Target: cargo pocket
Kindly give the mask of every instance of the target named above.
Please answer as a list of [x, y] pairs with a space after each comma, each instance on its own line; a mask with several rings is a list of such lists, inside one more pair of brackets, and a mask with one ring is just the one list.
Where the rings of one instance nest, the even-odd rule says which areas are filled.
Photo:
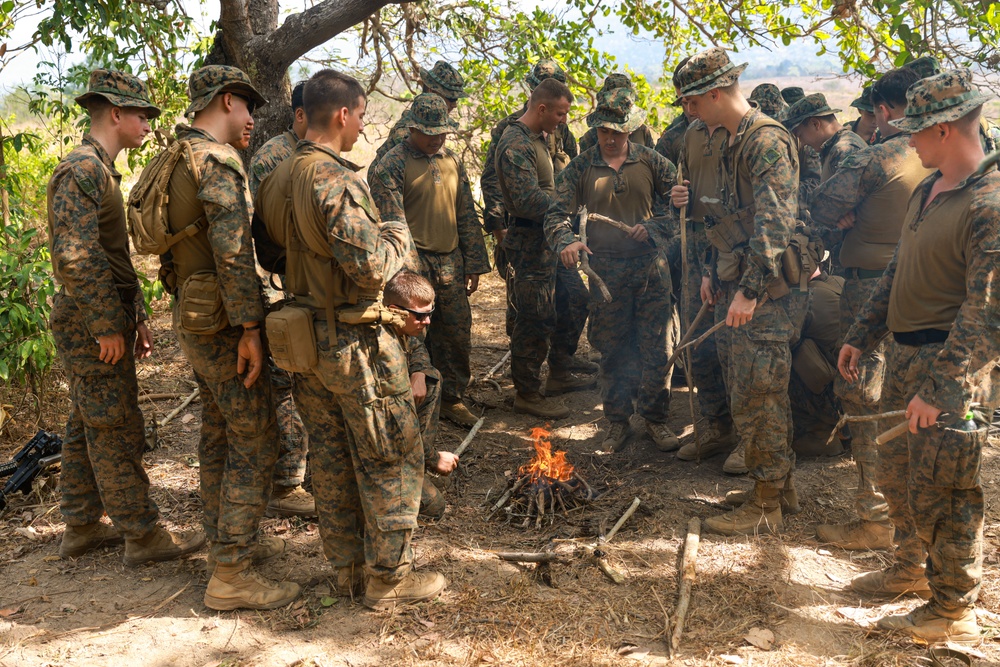
[[940, 437], [932, 439], [937, 441], [938, 445], [934, 463], [933, 482], [936, 487], [958, 489], [970, 489], [979, 485], [982, 462], [982, 450], [987, 438], [988, 429], [982, 428], [972, 431], [966, 431], [945, 427], [940, 430]]
[[787, 392], [789, 376], [791, 369], [791, 356], [787, 343], [757, 339], [752, 341], [753, 347], [752, 352], [753, 356], [747, 377], [742, 380], [745, 384], [747, 395], [764, 395]]
[[417, 516], [414, 514], [385, 514], [376, 516], [376, 523], [380, 531], [384, 532], [388, 532], [408, 530], [415, 530], [417, 527]]
[[109, 365], [108, 367], [113, 372], [101, 372], [78, 377], [74, 382], [74, 397], [80, 412], [82, 421], [91, 428], [104, 429], [121, 426], [125, 423], [128, 411], [126, 392], [130, 386]]
[[358, 434], [357, 447], [359, 455], [364, 459], [379, 463], [392, 465], [400, 461], [404, 455], [402, 438], [393, 438], [390, 428], [396, 424], [395, 418], [391, 415], [390, 407], [396, 403], [389, 398], [376, 398], [363, 406], [365, 417], [365, 433]]

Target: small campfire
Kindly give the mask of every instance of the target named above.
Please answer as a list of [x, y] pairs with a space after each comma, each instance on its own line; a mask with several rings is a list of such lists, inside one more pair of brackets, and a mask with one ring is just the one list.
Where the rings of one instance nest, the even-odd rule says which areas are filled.
[[502, 512], [508, 523], [519, 521], [522, 528], [528, 528], [533, 522], [536, 528], [540, 528], [545, 520], [552, 525], [558, 512], [564, 515], [571, 510], [581, 507], [596, 498], [594, 491], [567, 460], [565, 451], [553, 451], [548, 430], [536, 427], [530, 432], [536, 455], [530, 462], [520, 467], [518, 475], [491, 509], [490, 518]]

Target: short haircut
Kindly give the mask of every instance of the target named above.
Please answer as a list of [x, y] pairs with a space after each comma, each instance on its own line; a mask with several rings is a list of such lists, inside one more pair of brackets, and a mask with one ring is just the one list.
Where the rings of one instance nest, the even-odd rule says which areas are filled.
[[298, 82], [293, 88], [291, 96], [291, 107], [293, 111], [303, 108], [304, 90], [307, 82], [303, 80]]
[[435, 293], [432, 284], [420, 274], [404, 269], [396, 273], [387, 283], [383, 291], [383, 301], [385, 305], [393, 305], [405, 308], [418, 302], [431, 303], [435, 300]]
[[980, 128], [980, 118], [983, 107], [980, 105], [971, 110], [972, 111], [950, 123], [961, 133], [970, 138], [979, 136]]
[[687, 56], [680, 60], [673, 71], [672, 81], [674, 88], [679, 90], [681, 88], [681, 84], [679, 80], [679, 74], [681, 70], [688, 62], [690, 60], [690, 56]]
[[309, 128], [322, 129], [328, 126], [333, 115], [342, 108], [352, 111], [358, 107], [360, 99], [366, 98], [365, 91], [356, 79], [332, 69], [323, 69], [314, 74], [305, 84], [303, 94], [303, 108], [307, 116]]
[[906, 109], [906, 90], [922, 77], [914, 70], [907, 67], [892, 69], [883, 75], [873, 84], [871, 94], [872, 103], [875, 107], [881, 103], [893, 109], [897, 108]]
[[115, 106], [111, 101], [99, 95], [95, 95], [86, 101], [86, 109], [92, 120], [103, 116], [109, 113]]
[[529, 108], [535, 108], [542, 104], [550, 105], [559, 100], [566, 100], [572, 104], [574, 101], [574, 96], [567, 85], [553, 78], [548, 78], [539, 83], [532, 92], [529, 101]]

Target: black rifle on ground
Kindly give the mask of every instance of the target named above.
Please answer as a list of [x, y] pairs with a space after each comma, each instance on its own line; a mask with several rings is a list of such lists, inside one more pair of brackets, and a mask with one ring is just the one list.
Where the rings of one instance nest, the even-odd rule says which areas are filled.
[[31, 493], [33, 482], [42, 471], [61, 460], [62, 439], [57, 435], [40, 429], [37, 434], [7, 463], [0, 464], [0, 479], [10, 477], [0, 490], [0, 514], [5, 510], [7, 503], [7, 497], [11, 494], [19, 491], [25, 495]]

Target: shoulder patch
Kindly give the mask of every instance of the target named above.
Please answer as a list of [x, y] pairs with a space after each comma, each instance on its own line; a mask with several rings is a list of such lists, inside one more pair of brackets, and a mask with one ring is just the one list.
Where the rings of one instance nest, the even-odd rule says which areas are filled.
[[348, 195], [353, 199], [355, 203], [361, 207], [372, 220], [378, 221], [379, 217], [375, 212], [372, 205], [371, 199], [366, 188], [363, 187], [352, 181], [348, 181], [345, 189]]
[[88, 175], [84, 175], [76, 174], [76, 181], [78, 186], [85, 194], [93, 199], [97, 200], [98, 198], [97, 186], [93, 179]]
[[771, 147], [763, 154], [762, 159], [769, 165], [773, 165], [780, 159], [781, 155], [775, 148]]
[[224, 163], [235, 171], [240, 172], [242, 171], [242, 163], [235, 158], [231, 157], [227, 157]]

